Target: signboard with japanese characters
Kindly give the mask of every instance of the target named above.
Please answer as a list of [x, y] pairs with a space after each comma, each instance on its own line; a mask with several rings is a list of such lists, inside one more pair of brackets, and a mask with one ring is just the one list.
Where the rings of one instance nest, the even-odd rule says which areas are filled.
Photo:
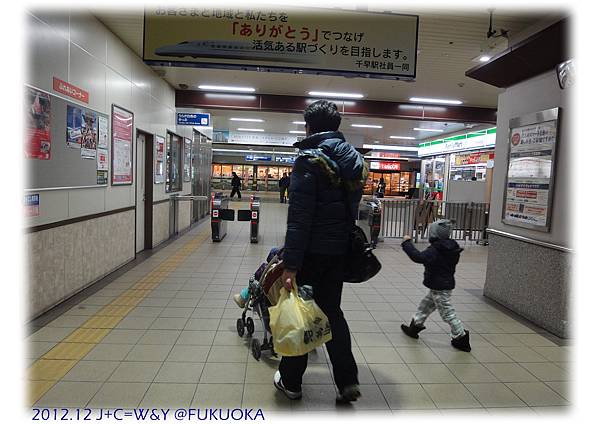
[[401, 169], [401, 163], [399, 162], [395, 162], [375, 161], [371, 161], [370, 164], [370, 170], [400, 171]]
[[147, 64], [158, 65], [167, 63], [171, 66], [192, 66], [237, 69], [250, 66], [281, 71], [314, 73], [396, 79], [416, 79], [417, 40], [419, 16], [387, 13], [361, 12], [336, 9], [313, 9], [290, 7], [257, 8], [197, 7], [175, 7], [166, 5], [146, 8], [144, 19], [144, 46], [143, 59]]
[[546, 232], [550, 231], [550, 221], [556, 145], [557, 141], [559, 108], [554, 108], [523, 117], [510, 120], [508, 166], [504, 198], [503, 223]]
[[222, 132], [217, 130], [213, 134], [223, 134], [220, 136], [214, 138], [220, 140], [220, 142], [238, 144], [268, 145], [275, 146], [291, 146], [299, 140], [295, 135], [288, 134], [260, 133], [237, 131], [224, 131]]

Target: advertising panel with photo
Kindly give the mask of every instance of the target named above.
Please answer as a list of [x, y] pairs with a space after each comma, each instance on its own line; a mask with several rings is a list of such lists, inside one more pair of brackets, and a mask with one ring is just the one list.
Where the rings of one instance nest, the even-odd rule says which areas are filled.
[[165, 144], [165, 138], [159, 135], [155, 135], [155, 162], [154, 171], [155, 177], [154, 182], [158, 184], [160, 183], [164, 183], [164, 176]]
[[96, 113], [89, 111], [82, 112], [82, 127], [81, 150], [81, 157], [88, 159], [95, 159], [96, 157], [97, 142], [98, 136], [98, 121]]
[[132, 184], [133, 180], [133, 113], [113, 104], [112, 111], [112, 171], [112, 185], [123, 185]]
[[26, 107], [25, 156], [26, 158], [35, 159], [47, 160], [51, 159], [51, 106], [50, 95], [28, 87], [26, 95]]
[[[507, 178], [504, 201], [503, 222], [510, 225], [520, 226], [541, 231], [549, 231], [550, 222], [553, 175], [557, 138], [558, 112], [557, 108], [555, 113], [549, 115], [557, 118], [541, 122], [530, 123], [525, 120], [526, 125], [511, 126], [509, 141], [509, 152]], [[519, 122], [518, 119], [510, 122]]]
[[146, 63], [160, 65], [168, 62], [172, 66], [205, 66], [217, 68], [237, 68], [255, 66], [293, 72], [301, 69], [307, 73], [318, 72], [323, 74], [398, 79], [414, 79], [416, 75], [417, 41], [419, 17], [415, 15], [351, 11], [336, 9], [311, 9], [283, 6], [248, 9], [221, 7], [177, 7], [164, 5], [146, 8], [144, 16], [144, 44], [143, 58]]

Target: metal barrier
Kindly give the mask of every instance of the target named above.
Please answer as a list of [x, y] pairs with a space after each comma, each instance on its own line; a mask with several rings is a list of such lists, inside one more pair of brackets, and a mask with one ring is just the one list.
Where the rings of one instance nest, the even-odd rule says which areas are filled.
[[260, 210], [260, 197], [253, 195], [252, 194], [250, 202], [250, 210], [238, 210], [238, 221], [250, 221], [250, 239], [251, 243], [258, 243], [259, 234]]
[[233, 221], [235, 210], [227, 208], [229, 201], [229, 197], [223, 196], [223, 192], [217, 192], [212, 194], [211, 199], [211, 219], [212, 241], [217, 242], [221, 241], [227, 235], [227, 221]]
[[467, 240], [485, 244], [487, 237], [486, 230], [489, 217], [489, 203], [458, 203], [438, 201], [402, 200], [385, 199], [381, 202], [382, 208], [382, 218], [381, 229], [383, 237], [394, 238], [400, 238], [406, 235], [411, 235], [415, 240], [428, 238], [428, 225], [438, 219], [448, 219], [453, 221], [453, 238], [459, 240]]
[[372, 199], [363, 199], [359, 206], [357, 225], [363, 229], [372, 247], [376, 247], [379, 238], [381, 225], [381, 203], [378, 198], [373, 197]]
[[206, 196], [192, 195], [180, 195], [176, 194], [169, 197], [170, 202], [170, 206], [169, 235], [170, 237], [179, 233], [178, 229], [179, 207], [179, 201], [185, 201], [198, 202], [203, 200], [207, 200], [209, 198]]

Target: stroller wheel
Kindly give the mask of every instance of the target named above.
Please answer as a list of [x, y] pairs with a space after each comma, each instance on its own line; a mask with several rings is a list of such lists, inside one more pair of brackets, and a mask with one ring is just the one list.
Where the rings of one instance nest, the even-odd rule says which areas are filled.
[[260, 343], [258, 339], [254, 338], [252, 340], [252, 354], [254, 358], [258, 361], [260, 359], [261, 353], [262, 352]]
[[250, 317], [249, 316], [246, 320], [246, 327], [248, 335], [251, 336], [254, 332], [255, 328], [253, 319]]
[[244, 323], [242, 319], [240, 318], [238, 318], [236, 324], [237, 331], [239, 336], [242, 337], [244, 334]]

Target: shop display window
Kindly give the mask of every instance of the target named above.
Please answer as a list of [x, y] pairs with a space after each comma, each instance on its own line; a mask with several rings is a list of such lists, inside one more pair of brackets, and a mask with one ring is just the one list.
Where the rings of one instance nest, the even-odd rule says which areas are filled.
[[167, 136], [165, 149], [166, 153], [166, 187], [165, 185], [166, 192], [177, 192], [182, 190], [182, 138], [172, 133], [168, 133]]

